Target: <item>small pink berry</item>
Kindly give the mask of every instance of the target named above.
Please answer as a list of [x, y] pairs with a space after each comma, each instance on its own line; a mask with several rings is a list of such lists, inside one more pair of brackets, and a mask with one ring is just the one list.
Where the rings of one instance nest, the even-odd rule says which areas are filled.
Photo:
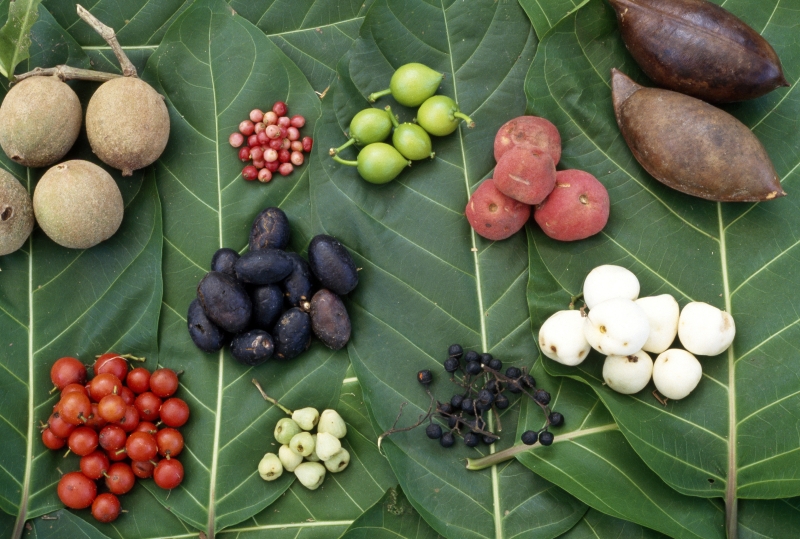
[[258, 174], [256, 167], [252, 165], [247, 165], [242, 171], [242, 175], [245, 180], [251, 181], [256, 179]]
[[281, 128], [275, 125], [270, 125], [266, 127], [265, 133], [268, 138], [273, 139], [277, 139], [281, 138]]
[[288, 162], [285, 162], [280, 165], [278, 169], [279, 174], [283, 176], [287, 176], [293, 172], [294, 168], [292, 164]]
[[280, 138], [287, 138], [288, 134], [288, 128], [284, 126], [279, 126], [280, 132]]
[[254, 133], [257, 134], [265, 130], [266, 126], [263, 122], [259, 122], [255, 124], [254, 129]]
[[283, 143], [284, 142], [280, 139], [274, 139], [269, 142], [269, 147], [276, 150], [280, 150]]
[[243, 162], [246, 162], [250, 160], [250, 156], [251, 148], [247, 146], [240, 148], [238, 155], [239, 159]]
[[241, 146], [244, 142], [244, 135], [238, 132], [233, 132], [229, 137], [229, 142], [232, 147], [237, 148]]
[[281, 149], [287, 150], [291, 148], [291, 142], [288, 138], [284, 138], [281, 143]]
[[258, 146], [259, 144], [258, 140], [258, 136], [254, 134], [248, 136], [248, 146]]
[[273, 162], [278, 160], [278, 153], [276, 150], [272, 149], [268, 149], [263, 155], [266, 162]]
[[282, 102], [283, 101], [278, 101], [273, 105], [272, 110], [278, 117], [283, 116], [285, 116], [288, 110], [286, 103]]
[[291, 126], [295, 127], [296, 128], [302, 128], [305, 124], [306, 121], [304, 117], [300, 115], [296, 115], [291, 118]]
[[291, 142], [291, 150], [293, 151], [297, 151], [301, 152], [304, 150], [302, 142], [298, 140], [296, 140]]
[[264, 113], [259, 109], [254, 109], [250, 112], [249, 116], [251, 121], [255, 123], [262, 122], [263, 116], [264, 118]]
[[257, 146], [250, 149], [250, 158], [254, 160], [254, 161], [262, 159], [263, 155], [263, 150], [259, 147]]
[[243, 135], [248, 136], [253, 134], [254, 130], [254, 123], [249, 120], [244, 120], [239, 125], [239, 130]]
[[300, 133], [298, 128], [294, 127], [288, 127], [287, 130], [287, 138], [291, 141], [296, 141], [300, 139]]
[[283, 116], [278, 119], [277, 125], [288, 128], [291, 124], [291, 120], [288, 116]]
[[268, 130], [264, 130], [266, 131], [263, 131], [257, 135], [258, 139], [259, 145], [268, 144], [269, 140]]
[[313, 146], [313, 138], [311, 137], [305, 137], [302, 139], [303, 149], [306, 152], [310, 152]]
[[280, 166], [280, 162], [276, 160], [275, 161], [266, 163], [265, 168], [274, 173], [275, 172], [277, 171], [279, 166]]
[[304, 155], [301, 153], [303, 152], [293, 151], [290, 156], [290, 160], [292, 164], [296, 166], [300, 166], [303, 164], [304, 160]]
[[258, 173], [258, 180], [263, 183], [265, 183], [269, 182], [272, 178], [272, 173], [266, 168], [262, 168]]
[[283, 149], [278, 152], [278, 160], [282, 163], [288, 163], [290, 160], [291, 153], [286, 149]]
[[265, 162], [263, 159], [257, 160], [254, 159], [252, 164], [257, 168], [255, 169], [262, 169], [264, 168], [266, 163]]
[[264, 117], [263, 122], [267, 125], [273, 125], [277, 124], [278, 119], [278, 115], [274, 112], [273, 111], [269, 111], [264, 114]]

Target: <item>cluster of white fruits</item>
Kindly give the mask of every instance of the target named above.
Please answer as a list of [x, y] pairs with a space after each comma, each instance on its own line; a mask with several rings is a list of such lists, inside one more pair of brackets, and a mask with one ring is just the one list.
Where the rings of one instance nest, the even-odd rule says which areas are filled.
[[[327, 409], [320, 414], [315, 408], [308, 407], [293, 412], [291, 418], [283, 418], [277, 422], [274, 432], [274, 438], [281, 444], [277, 456], [274, 452], [265, 454], [258, 466], [259, 476], [266, 481], [273, 481], [282, 475], [283, 471], [293, 472], [302, 485], [311, 490], [317, 489], [323, 482], [327, 471], [334, 473], [343, 471], [350, 463], [350, 454], [341, 444], [341, 439], [345, 437], [347, 430], [345, 422], [335, 410]], [[316, 434], [311, 433], [315, 426], [317, 430]]]
[[[603, 368], [603, 378], [611, 389], [624, 394], [638, 393], [647, 385], [652, 377], [657, 390], [666, 397], [675, 400], [684, 398], [694, 390], [702, 376], [702, 367], [695, 355], [715, 356], [726, 350], [735, 338], [735, 324], [730, 314], [706, 303], [690, 302], [681, 311], [675, 298], [668, 294], [637, 299], [641, 287], [633, 272], [619, 266], [604, 265], [591, 270], [583, 284], [583, 299], [589, 310], [588, 316], [577, 310], [559, 311], [546, 320], [539, 333], [539, 344], [544, 355], [564, 365], [573, 366], [580, 364], [588, 355], [590, 347], [607, 356]], [[685, 349], [669, 348], [677, 335]], [[648, 352], [659, 354], [654, 364]]]

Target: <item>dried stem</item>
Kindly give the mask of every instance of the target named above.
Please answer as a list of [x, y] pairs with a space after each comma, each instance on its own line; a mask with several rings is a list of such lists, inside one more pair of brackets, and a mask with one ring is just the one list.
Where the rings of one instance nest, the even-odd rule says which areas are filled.
[[294, 413], [289, 409], [280, 404], [277, 400], [267, 395], [263, 389], [258, 381], [255, 378], [251, 380], [258, 390], [263, 398], [267, 401], [278, 407], [288, 415], [290, 416]]
[[77, 12], [80, 18], [88, 24], [108, 43], [118, 60], [124, 77], [137, 77], [137, 70], [122, 49], [112, 28], [104, 24], [95, 17], [87, 10], [80, 5], [77, 5]]
[[60, 65], [50, 68], [44, 68], [38, 67], [28, 72], [14, 76], [14, 83], [17, 83], [27, 78], [38, 76], [57, 76], [61, 81], [74, 80], [85, 80], [99, 82], [105, 82], [112, 79], [120, 77], [122, 75], [71, 67], [67, 65]]
[[394, 433], [412, 430], [420, 425], [431, 416], [431, 411], [433, 410], [435, 399], [428, 389], [426, 390], [431, 400], [429, 407], [426, 413], [420, 416], [418, 421], [415, 424], [408, 427], [398, 429], [396, 426], [400, 419], [401, 418], [403, 409], [408, 403], [404, 402], [401, 404], [399, 412], [391, 429], [383, 433], [378, 437], [377, 444], [379, 451], [381, 447], [382, 439]]

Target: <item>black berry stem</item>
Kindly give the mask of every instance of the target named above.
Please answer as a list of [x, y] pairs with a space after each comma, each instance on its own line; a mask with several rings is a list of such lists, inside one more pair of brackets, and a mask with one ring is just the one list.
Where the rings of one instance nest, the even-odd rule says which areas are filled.
[[380, 453], [381, 445], [383, 438], [395, 433], [408, 431], [417, 427], [430, 418], [435, 402], [436, 402], [434, 397], [429, 390], [425, 389], [431, 400], [429, 407], [426, 413], [420, 416], [418, 421], [414, 424], [408, 427], [398, 429], [396, 426], [402, 415], [403, 408], [409, 403], [404, 401], [401, 405], [399, 412], [391, 429], [381, 434], [377, 440], [377, 446]]

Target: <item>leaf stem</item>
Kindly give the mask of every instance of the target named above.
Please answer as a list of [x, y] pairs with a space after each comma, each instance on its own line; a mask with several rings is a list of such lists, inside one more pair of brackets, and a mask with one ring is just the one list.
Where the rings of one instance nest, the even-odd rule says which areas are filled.
[[253, 378], [251, 381], [256, 387], [260, 393], [263, 398], [267, 401], [278, 407], [288, 415], [290, 416], [294, 413], [289, 409], [280, 404], [277, 400], [267, 395], [261, 386], [257, 379]]
[[475, 471], [481, 470], [512, 459], [518, 454], [529, 450], [535, 447], [535, 444], [530, 446], [523, 444], [518, 444], [501, 451], [476, 459], [471, 458], [467, 459], [467, 463], [466, 467], [468, 470]]
[[118, 60], [124, 77], [137, 77], [137, 70], [122, 49], [112, 28], [104, 24], [95, 17], [87, 10], [78, 4], [76, 7], [79, 17], [92, 27], [107, 43], [111, 48]]

